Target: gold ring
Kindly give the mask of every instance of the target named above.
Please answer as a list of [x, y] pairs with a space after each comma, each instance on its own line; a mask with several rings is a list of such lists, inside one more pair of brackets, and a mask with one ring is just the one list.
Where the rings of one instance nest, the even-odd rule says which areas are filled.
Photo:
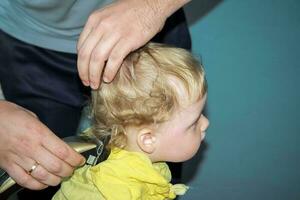
[[37, 161], [31, 168], [28, 172], [27, 170], [27, 172], [30, 176], [32, 172], [38, 167], [39, 163]]

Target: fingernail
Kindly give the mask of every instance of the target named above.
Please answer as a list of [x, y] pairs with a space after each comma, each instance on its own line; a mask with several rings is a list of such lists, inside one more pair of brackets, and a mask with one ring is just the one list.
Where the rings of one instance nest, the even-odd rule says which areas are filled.
[[108, 78], [107, 77], [103, 77], [103, 81], [106, 83], [110, 82]]
[[81, 164], [80, 162], [80, 166], [83, 166], [86, 162], [85, 158], [83, 158]]
[[89, 86], [89, 81], [85, 80], [82, 81], [85, 86]]
[[90, 85], [92, 89], [97, 89], [97, 87], [95, 83], [91, 82]]

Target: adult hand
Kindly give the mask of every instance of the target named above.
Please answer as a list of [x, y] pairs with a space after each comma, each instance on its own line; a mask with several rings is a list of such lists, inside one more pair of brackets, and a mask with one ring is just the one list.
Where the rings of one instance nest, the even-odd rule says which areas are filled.
[[157, 33], [161, 30], [168, 16], [170, 15], [190, 0], [119, 0], [110, 5], [91, 14], [81, 34], [77, 45], [78, 55], [78, 67], [79, 75], [84, 85], [89, 86], [96, 90], [99, 86], [101, 77], [103, 72], [103, 81], [108, 82], [112, 81], [120, 66], [123, 60], [131, 51], [135, 50], [145, 44]]
[[[20, 185], [27, 188], [36, 190], [45, 188], [49, 185], [53, 186], [59, 184], [62, 177], [66, 177], [71, 175], [75, 167], [80, 165], [84, 162], [84, 158], [56, 136], [44, 125], [38, 120], [35, 114], [21, 107], [6, 101], [0, 101], [0, 167], [3, 169]], [[35, 165], [38, 166], [29, 175], [28, 171]]]

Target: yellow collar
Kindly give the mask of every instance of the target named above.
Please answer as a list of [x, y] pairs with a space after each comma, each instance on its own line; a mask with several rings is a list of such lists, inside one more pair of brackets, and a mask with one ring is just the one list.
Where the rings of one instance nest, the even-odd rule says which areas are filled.
[[113, 148], [107, 160], [95, 166], [90, 169], [92, 180], [101, 193], [107, 200], [116, 199], [132, 200], [137, 199], [149, 200], [174, 199], [177, 195], [181, 195], [185, 193], [188, 187], [182, 184], [173, 185], [169, 183], [171, 179], [171, 173], [166, 163], [162, 162], [152, 164], [149, 158], [144, 154], [136, 152], [130, 152], [117, 148]]

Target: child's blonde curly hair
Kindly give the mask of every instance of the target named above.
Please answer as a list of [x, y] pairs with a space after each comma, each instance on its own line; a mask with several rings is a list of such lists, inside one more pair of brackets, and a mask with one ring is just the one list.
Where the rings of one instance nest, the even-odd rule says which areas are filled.
[[176, 108], [183, 104], [179, 100], [179, 95], [173, 80], [179, 80], [186, 90], [188, 95], [180, 98], [188, 101], [185, 102], [192, 103], [204, 96], [207, 90], [207, 86], [203, 69], [200, 63], [187, 51], [183, 49], [165, 46], [161, 44], [151, 43], [129, 54], [124, 61], [114, 80], [109, 84], [102, 83], [99, 89], [92, 92], [92, 100], [93, 134], [101, 138], [107, 136], [111, 137], [109, 145], [121, 148], [126, 147], [126, 127], [133, 126], [139, 126], [157, 124], [168, 120]]

